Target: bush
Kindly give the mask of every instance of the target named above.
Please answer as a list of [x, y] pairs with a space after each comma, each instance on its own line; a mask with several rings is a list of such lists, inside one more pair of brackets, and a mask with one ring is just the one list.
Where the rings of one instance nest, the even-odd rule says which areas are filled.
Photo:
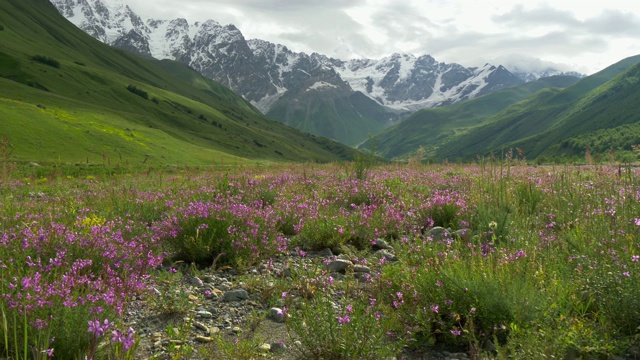
[[333, 302], [326, 297], [320, 297], [296, 307], [293, 303], [291, 308], [297, 308], [290, 317], [286, 317], [287, 328], [300, 339], [296, 346], [306, 359], [370, 359], [393, 358], [400, 353], [405, 342], [395, 337], [397, 325], [391, 309], [377, 302], [367, 299], [361, 299], [336, 311], [336, 307]]
[[147, 100], [149, 99], [149, 97], [148, 93], [141, 89], [133, 85], [128, 85], [127, 88], [127, 90], [134, 94], [135, 94]]
[[31, 59], [46, 65], [51, 66], [55, 68], [60, 68], [60, 62], [50, 57], [48, 57], [40, 55], [33, 55]]

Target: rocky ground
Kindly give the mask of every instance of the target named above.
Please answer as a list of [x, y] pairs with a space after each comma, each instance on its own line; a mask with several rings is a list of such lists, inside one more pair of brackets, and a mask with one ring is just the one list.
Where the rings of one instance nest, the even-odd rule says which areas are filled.
[[[199, 269], [177, 264], [163, 268], [160, 272], [171, 273], [179, 269], [172, 278], [158, 282], [151, 297], [141, 297], [134, 300], [127, 313], [125, 320], [140, 336], [136, 357], [143, 359], [165, 359], [186, 358], [190, 359], [237, 358], [302, 359], [294, 335], [288, 333], [282, 312], [283, 303], [273, 304], [273, 291], [283, 290], [274, 285], [274, 281], [289, 277], [296, 267], [318, 267], [326, 269], [338, 281], [363, 283], [378, 272], [385, 262], [392, 262], [397, 260], [391, 247], [384, 241], [380, 241], [368, 255], [373, 259], [384, 259], [384, 261], [369, 261], [375, 265], [366, 266], [352, 262], [353, 254], [334, 255], [330, 249], [314, 252], [293, 251], [280, 257], [242, 271], [227, 267]], [[402, 358], [409, 360], [428, 359], [467, 359], [468, 355], [460, 349], [429, 349], [422, 353], [405, 353]]]

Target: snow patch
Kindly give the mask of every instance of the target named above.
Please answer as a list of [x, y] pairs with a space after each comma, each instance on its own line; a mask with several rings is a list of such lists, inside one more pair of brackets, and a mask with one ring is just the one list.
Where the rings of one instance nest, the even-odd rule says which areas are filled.
[[306, 88], [307, 93], [309, 91], [321, 89], [326, 88], [337, 88], [337, 86], [333, 84], [328, 83], [323, 81], [320, 81], [315, 83], [307, 89]]

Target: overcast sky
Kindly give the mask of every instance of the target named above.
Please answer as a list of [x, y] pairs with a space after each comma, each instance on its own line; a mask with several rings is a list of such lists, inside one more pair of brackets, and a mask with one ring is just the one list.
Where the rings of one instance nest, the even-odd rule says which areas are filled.
[[551, 63], [562, 70], [574, 70], [590, 74], [629, 56], [640, 54], [640, 0], [557, 0], [553, 1], [461, 0], [176, 0], [122, 0], [142, 16], [168, 19], [182, 16], [191, 22], [213, 19], [223, 24], [231, 23], [237, 26], [247, 39], [259, 38], [284, 45], [296, 52], [316, 52], [342, 59], [367, 57], [377, 59], [399, 51], [418, 55], [428, 54], [442, 62], [455, 62], [467, 66], [478, 66], [488, 62], [513, 68], [516, 63], [530, 70]]

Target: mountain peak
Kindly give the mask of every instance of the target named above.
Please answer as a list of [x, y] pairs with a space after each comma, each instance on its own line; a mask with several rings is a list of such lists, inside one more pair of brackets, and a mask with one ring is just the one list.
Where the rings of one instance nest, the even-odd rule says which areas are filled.
[[[370, 108], [374, 104], [381, 107], [380, 113], [388, 112], [395, 114], [456, 102], [482, 95], [496, 89], [517, 84], [524, 81], [510, 74], [506, 68], [487, 64], [481, 68], [468, 68], [459, 64], [439, 62], [430, 55], [417, 56], [407, 53], [394, 53], [380, 59], [357, 59], [345, 61], [316, 53], [309, 54], [292, 52], [285, 46], [258, 39], [246, 40], [240, 30], [233, 24], [222, 25], [213, 19], [192, 24], [185, 19], [143, 21], [139, 16], [122, 7], [125, 0], [53, 0], [60, 12], [81, 28], [98, 39], [144, 56], [176, 60], [188, 65], [207, 77], [218, 81], [240, 94], [263, 112], [283, 121], [290, 121], [294, 117], [305, 118], [304, 111], [318, 106], [312, 96], [341, 96], [356, 99]], [[339, 136], [339, 129], [328, 129], [323, 135], [331, 137]], [[350, 110], [355, 118], [361, 118], [365, 110]], [[122, 9], [111, 11], [102, 9], [103, 2], [109, 2], [109, 7]], [[335, 109], [337, 105], [333, 103], [325, 107]], [[79, 18], [77, 13], [90, 14]], [[394, 115], [383, 115], [389, 120]]]

